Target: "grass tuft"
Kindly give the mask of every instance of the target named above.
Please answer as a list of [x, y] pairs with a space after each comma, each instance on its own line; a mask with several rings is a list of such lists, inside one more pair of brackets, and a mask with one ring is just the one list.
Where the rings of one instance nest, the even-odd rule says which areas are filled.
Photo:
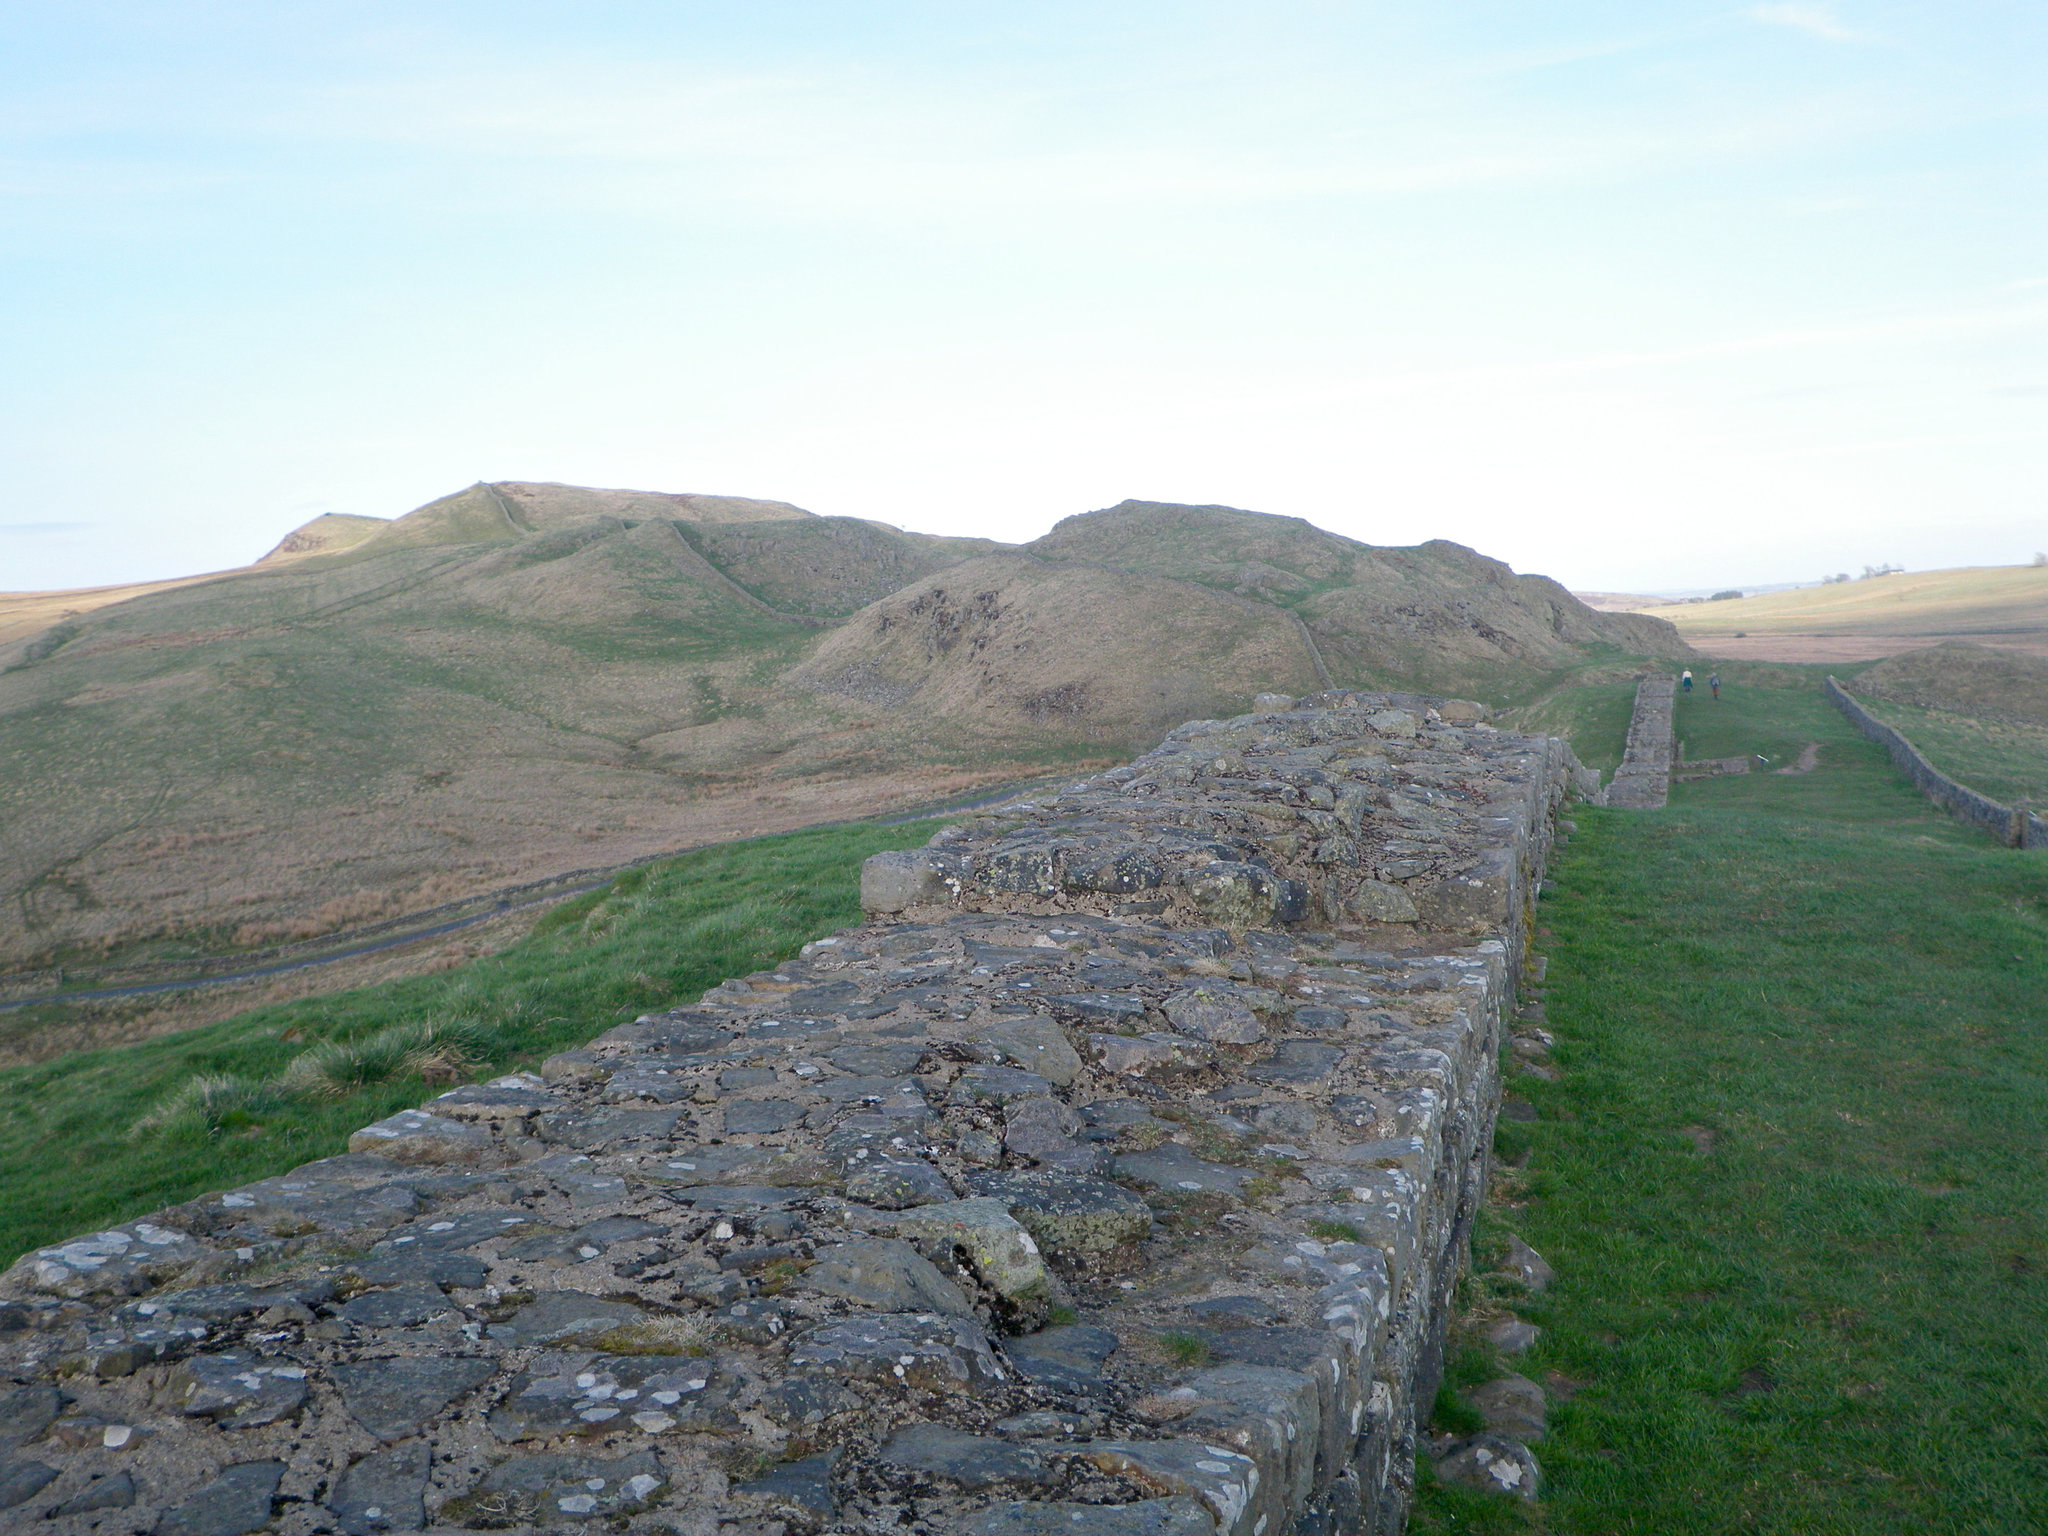
[[205, 1138], [262, 1130], [264, 1122], [288, 1104], [288, 1094], [271, 1083], [250, 1081], [235, 1074], [200, 1074], [193, 1077], [134, 1123], [130, 1132], [131, 1140], [154, 1134], [169, 1138]]

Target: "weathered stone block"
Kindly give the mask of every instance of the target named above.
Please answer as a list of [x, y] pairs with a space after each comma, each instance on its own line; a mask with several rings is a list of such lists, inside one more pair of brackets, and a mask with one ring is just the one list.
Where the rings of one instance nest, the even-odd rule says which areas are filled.
[[1116, 1159], [1115, 1169], [1118, 1176], [1170, 1193], [1218, 1192], [1238, 1195], [1254, 1176], [1253, 1170], [1205, 1161], [1180, 1143], [1167, 1143], [1152, 1151], [1123, 1154]]
[[1532, 1502], [1539, 1496], [1541, 1477], [1536, 1459], [1525, 1445], [1488, 1431], [1461, 1442], [1435, 1464], [1438, 1481], [1512, 1495]]
[[881, 852], [863, 861], [859, 894], [863, 910], [879, 914], [896, 914], [915, 906], [946, 905], [956, 900], [968, 872], [965, 862], [957, 856], [928, 849]]
[[1003, 1105], [1024, 1097], [1050, 1095], [1053, 1085], [1043, 1076], [1019, 1068], [996, 1065], [978, 1065], [965, 1068], [954, 1081], [951, 1096], [953, 1103]]
[[1058, 1264], [1080, 1273], [1123, 1273], [1136, 1266], [1154, 1221], [1151, 1209], [1138, 1195], [1107, 1180], [1074, 1173], [1048, 1171], [992, 1172], [970, 1175], [969, 1183], [976, 1193], [995, 1199], [1031, 1234], [1045, 1254]]
[[417, 1110], [406, 1110], [354, 1132], [349, 1139], [349, 1152], [373, 1154], [406, 1164], [480, 1164], [504, 1160], [503, 1146], [481, 1126]]
[[1176, 1028], [1218, 1044], [1242, 1045], [1255, 1043], [1265, 1038], [1266, 1030], [1257, 1013], [1238, 989], [1218, 984], [1198, 984], [1175, 993], [1164, 1002], [1163, 1010]]
[[1001, 1384], [1007, 1377], [981, 1328], [969, 1321], [930, 1314], [879, 1314], [821, 1326], [799, 1336], [790, 1344], [789, 1362], [796, 1369], [912, 1390], [965, 1393]]
[[516, 1457], [490, 1470], [469, 1497], [468, 1506], [492, 1525], [594, 1521], [635, 1513], [653, 1502], [669, 1481], [652, 1451], [643, 1451], [614, 1460], [563, 1454]]
[[895, 1228], [929, 1258], [945, 1263], [964, 1256], [975, 1272], [1009, 1310], [1011, 1323], [1026, 1328], [1042, 1322], [1050, 1303], [1050, 1278], [1035, 1240], [998, 1199], [979, 1197], [913, 1208], [893, 1217]]
[[1506, 1267], [1531, 1293], [1541, 1293], [1555, 1280], [1555, 1271], [1541, 1255], [1518, 1236], [1510, 1234], [1507, 1242]]
[[1063, 1030], [1049, 1019], [1033, 1018], [1025, 1020], [1005, 1020], [976, 1027], [972, 1037], [997, 1051], [1011, 1064], [1035, 1073], [1059, 1088], [1071, 1086], [1084, 1065]]
[[1421, 924], [1429, 928], [1450, 931], [1483, 932], [1503, 927], [1516, 915], [1515, 904], [1519, 889], [1517, 859], [1514, 849], [1497, 849], [1481, 854], [1466, 871], [1411, 892]]
[[237, 1353], [195, 1356], [176, 1367], [166, 1388], [169, 1399], [185, 1417], [206, 1417], [225, 1429], [255, 1428], [295, 1414], [307, 1399], [306, 1368], [290, 1360]]
[[424, 1495], [433, 1457], [426, 1443], [418, 1441], [369, 1455], [350, 1465], [335, 1482], [325, 1507], [339, 1520], [344, 1536], [380, 1536], [383, 1532], [421, 1530], [425, 1524]]
[[899, 1430], [882, 1446], [877, 1459], [884, 1468], [899, 1472], [917, 1473], [966, 1490], [976, 1491], [1006, 1484], [1025, 1487], [1047, 1486], [1057, 1479], [1043, 1456], [1032, 1449], [930, 1423], [909, 1425]]
[[26, 1502], [59, 1476], [59, 1470], [34, 1459], [0, 1461], [0, 1509], [14, 1508]]
[[213, 1480], [170, 1509], [158, 1521], [153, 1536], [246, 1536], [270, 1523], [274, 1498], [286, 1467], [283, 1461], [266, 1460], [229, 1464]]
[[1545, 1392], [1538, 1384], [1522, 1376], [1510, 1374], [1484, 1383], [1466, 1393], [1467, 1401], [1481, 1416], [1489, 1431], [1522, 1443], [1542, 1440], [1547, 1432], [1547, 1404]]
[[1049, 1096], [1014, 1100], [1005, 1107], [1004, 1148], [1043, 1166], [1081, 1174], [1098, 1171], [1107, 1161], [1101, 1147], [1079, 1140], [1082, 1122], [1075, 1110], [1063, 1101]]
[[1359, 882], [1347, 898], [1346, 905], [1350, 912], [1364, 921], [1380, 923], [1410, 923], [1418, 921], [1420, 914], [1414, 900], [1402, 887], [1378, 880], [1365, 880]]
[[907, 1243], [892, 1239], [864, 1239], [819, 1249], [814, 1261], [798, 1280], [799, 1288], [820, 1294], [840, 1296], [879, 1311], [911, 1313], [934, 1312], [961, 1318], [973, 1316], [973, 1307], [957, 1285]]
[[1164, 1033], [1153, 1033], [1138, 1037], [1092, 1034], [1086, 1038], [1090, 1052], [1109, 1072], [1146, 1078], [1171, 1076], [1211, 1065], [1216, 1053], [1208, 1044]]
[[846, 1186], [847, 1198], [883, 1210], [900, 1210], [915, 1206], [949, 1201], [955, 1198], [955, 1192], [937, 1168], [922, 1160], [874, 1157], [849, 1164]]
[[[110, 1475], [100, 1476], [51, 1511], [53, 1517], [60, 1519], [106, 1510], [132, 1508], [137, 1499], [137, 1488], [133, 1477], [125, 1471], [117, 1471]], [[0, 1492], [0, 1500], [4, 1500], [4, 1492]]]
[[492, 1359], [452, 1357], [434, 1355], [341, 1363], [331, 1369], [351, 1416], [380, 1439], [390, 1443], [411, 1434], [454, 1401], [477, 1390], [497, 1371]]
[[504, 1442], [613, 1433], [625, 1429], [656, 1435], [673, 1429], [702, 1430], [734, 1426], [730, 1406], [736, 1383], [707, 1358], [664, 1355], [606, 1355], [571, 1352], [540, 1355], [512, 1384], [509, 1393], [488, 1419], [493, 1435]]
[[1199, 1499], [1213, 1515], [1219, 1536], [1256, 1536], [1259, 1513], [1253, 1507], [1259, 1476], [1255, 1462], [1240, 1453], [1188, 1440], [1163, 1440], [1146, 1442], [1098, 1441], [1080, 1448], [1083, 1457], [1106, 1472], [1126, 1476], [1144, 1485]]
[[1188, 897], [1205, 919], [1237, 932], [1300, 920], [1306, 909], [1306, 890], [1297, 882], [1280, 877], [1258, 865], [1231, 861], [1215, 861], [1187, 876]]
[[542, 1294], [507, 1319], [490, 1325], [490, 1337], [515, 1346], [557, 1343], [579, 1339], [593, 1339], [612, 1330], [645, 1322], [647, 1315], [641, 1308], [622, 1302], [609, 1301], [580, 1292], [560, 1291]]
[[1028, 1382], [1068, 1395], [1105, 1396], [1110, 1388], [1102, 1378], [1103, 1363], [1119, 1348], [1116, 1336], [1107, 1329], [1082, 1325], [1068, 1325], [1006, 1340], [1005, 1351], [1018, 1373]]
[[18, 1261], [8, 1273], [8, 1280], [23, 1280], [35, 1290], [75, 1299], [136, 1294], [156, 1287], [207, 1255], [209, 1249], [186, 1234], [143, 1220], [35, 1251]]

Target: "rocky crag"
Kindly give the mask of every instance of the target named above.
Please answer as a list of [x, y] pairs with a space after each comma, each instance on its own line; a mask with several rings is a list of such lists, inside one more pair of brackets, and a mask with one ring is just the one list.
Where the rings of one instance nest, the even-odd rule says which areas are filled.
[[[626, 1024], [528, 1074], [463, 1088], [357, 1133], [348, 1154], [25, 1256], [0, 1282], [4, 1521], [60, 1536], [571, 1529], [762, 1536], [822, 1530], [1190, 1536], [1399, 1531], [1470, 1221], [1483, 1194], [1505, 1026], [1558, 802], [1594, 783], [1560, 742], [1495, 731], [1472, 704], [1335, 691], [1181, 728], [1137, 763], [940, 833], [925, 850], [877, 857], [862, 874], [868, 924], [813, 942], [785, 967], [715, 987], [699, 1004]], [[1534, 1493], [1534, 1459], [1488, 1435], [1467, 1456], [1511, 1492]]]

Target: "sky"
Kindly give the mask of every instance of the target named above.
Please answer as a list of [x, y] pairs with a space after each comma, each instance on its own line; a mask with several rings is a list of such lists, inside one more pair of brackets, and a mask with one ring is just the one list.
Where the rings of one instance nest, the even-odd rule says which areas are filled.
[[0, 0], [0, 590], [87, 586], [236, 566], [322, 511], [390, 517], [483, 478], [759, 496], [924, 531], [1029, 540], [1063, 517], [1133, 498], [1241, 505], [1386, 545], [1448, 537], [1583, 590], [1670, 591], [1809, 579], [1869, 565], [2018, 564], [2048, 546], [2048, 15], [2038, 0], [1717, 4], [1675, 0], [1425, 3], [799, 0], [189, 3]]

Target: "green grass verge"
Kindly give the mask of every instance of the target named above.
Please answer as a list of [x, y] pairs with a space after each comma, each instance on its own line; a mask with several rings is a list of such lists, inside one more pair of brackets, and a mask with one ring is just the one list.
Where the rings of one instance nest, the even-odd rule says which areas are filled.
[[1625, 752], [1637, 686], [1632, 680], [1563, 688], [1532, 703], [1503, 712], [1502, 723], [1510, 729], [1560, 737], [1569, 742], [1582, 764], [1609, 772], [1619, 764]]
[[720, 980], [775, 964], [812, 938], [859, 920], [857, 870], [868, 853], [921, 844], [938, 823], [825, 828], [708, 849], [623, 875], [608, 888], [553, 907], [520, 944], [452, 971], [249, 1011], [221, 1022], [130, 1046], [78, 1053], [49, 1063], [0, 1071], [0, 1264], [23, 1250], [343, 1151], [351, 1131], [435, 1092], [421, 1072], [455, 1061], [479, 1077], [529, 1066], [639, 1013], [689, 1002]]
[[1558, 1268], [1558, 1284], [1520, 1307], [1545, 1336], [1514, 1368], [1553, 1387], [1550, 1438], [1536, 1447], [1549, 1485], [1542, 1509], [1426, 1485], [1413, 1530], [1587, 1533], [2012, 1533], [2048, 1529], [2048, 1027], [2048, 858], [2004, 849], [1934, 810], [1816, 692], [1748, 689], [1680, 703], [1678, 729], [1701, 757], [1761, 752], [1781, 761], [1817, 741], [1821, 767], [1807, 776], [1752, 775], [1677, 785], [1664, 812], [1583, 811], [1538, 918], [1559, 1081], [1517, 1076], [1510, 1088], [1540, 1110], [1534, 1125], [1503, 1123], [1496, 1147], [1508, 1163], [1486, 1225], [1519, 1231]]
[[2048, 726], [2010, 721], [1994, 721], [1945, 710], [1936, 710], [1858, 695], [1858, 699], [1879, 719], [1901, 731], [1938, 769], [1977, 791], [2003, 803], [2036, 811], [2048, 810]]

